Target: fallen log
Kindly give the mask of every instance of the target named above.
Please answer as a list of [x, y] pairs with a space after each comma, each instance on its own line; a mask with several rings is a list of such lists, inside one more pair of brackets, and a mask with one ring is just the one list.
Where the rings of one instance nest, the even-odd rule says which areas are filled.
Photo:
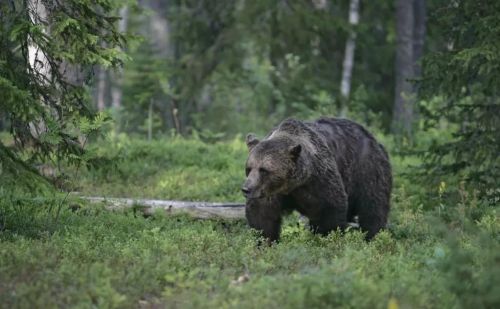
[[175, 215], [176, 214], [187, 214], [193, 217], [205, 219], [210, 218], [241, 219], [245, 218], [245, 205], [238, 203], [222, 203], [200, 202], [177, 201], [122, 198], [88, 197], [81, 196], [79, 197], [92, 203], [103, 203], [108, 210], [118, 210], [130, 208], [134, 208], [140, 210], [143, 214], [147, 216], [151, 215], [159, 209], [164, 209], [167, 214]]
[[[245, 205], [240, 203], [231, 203], [197, 202], [183, 201], [161, 200], [118, 198], [92, 197], [81, 196], [79, 197], [93, 203], [104, 203], [106, 210], [121, 210], [131, 208], [139, 210], [146, 216], [150, 216], [159, 209], [164, 209], [166, 213], [170, 215], [183, 214], [187, 214], [195, 218], [207, 219], [212, 218], [237, 219], [245, 219]], [[348, 222], [348, 225], [353, 228], [359, 228], [358, 220], [356, 215], [355, 222]], [[307, 220], [302, 215], [300, 220]]]

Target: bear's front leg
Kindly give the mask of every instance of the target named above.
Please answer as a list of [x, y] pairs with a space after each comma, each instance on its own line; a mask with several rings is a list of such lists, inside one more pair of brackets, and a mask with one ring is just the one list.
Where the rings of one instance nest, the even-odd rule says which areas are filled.
[[309, 221], [309, 225], [311, 232], [320, 234], [325, 236], [331, 232], [338, 229], [342, 231], [347, 227], [346, 212], [342, 209], [338, 207], [333, 207], [329, 205], [317, 216], [312, 216]]
[[263, 236], [268, 239], [269, 244], [279, 239], [281, 224], [281, 210], [282, 198], [274, 196], [270, 197], [255, 199], [247, 199], [246, 203], [245, 212], [249, 226], [259, 231], [261, 231]]
[[348, 202], [347, 195], [341, 183], [336, 183], [336, 185], [328, 187], [328, 183], [324, 184], [316, 182], [304, 187], [294, 192], [294, 196], [296, 203], [301, 206], [298, 209], [302, 214], [309, 218], [309, 227], [311, 231], [322, 235], [326, 235], [332, 231], [337, 229], [344, 230], [347, 226], [347, 216]]

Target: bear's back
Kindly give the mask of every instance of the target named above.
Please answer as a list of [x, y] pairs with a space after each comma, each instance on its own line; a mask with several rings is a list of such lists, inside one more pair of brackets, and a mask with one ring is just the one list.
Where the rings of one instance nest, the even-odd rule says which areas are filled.
[[359, 171], [364, 169], [366, 161], [382, 161], [385, 165], [389, 165], [389, 159], [387, 153], [381, 144], [377, 142], [371, 133], [366, 130], [363, 126], [347, 119], [331, 118], [324, 117], [312, 122], [306, 123], [309, 127], [323, 137], [332, 153], [338, 169], [342, 177], [348, 193], [351, 192], [354, 181]]

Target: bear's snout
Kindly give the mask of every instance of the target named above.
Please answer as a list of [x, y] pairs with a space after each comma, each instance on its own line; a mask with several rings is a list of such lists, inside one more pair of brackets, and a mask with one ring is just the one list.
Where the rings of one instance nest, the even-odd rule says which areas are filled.
[[243, 185], [242, 184], [241, 190], [246, 199], [249, 199], [260, 198], [261, 193], [260, 186], [257, 186], [254, 181], [252, 183], [251, 179], [247, 179]]
[[251, 175], [250, 174], [242, 185], [241, 190], [246, 199], [253, 198], [255, 198], [255, 196], [258, 192], [257, 184], [255, 180], [257, 180]]
[[251, 195], [251, 191], [253, 191], [248, 188], [244, 186], [241, 189], [241, 190], [243, 193], [245, 197], [249, 197]]

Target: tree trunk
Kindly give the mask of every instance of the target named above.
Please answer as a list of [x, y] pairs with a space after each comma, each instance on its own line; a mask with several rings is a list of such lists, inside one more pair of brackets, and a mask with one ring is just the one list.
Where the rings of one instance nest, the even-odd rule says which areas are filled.
[[[417, 80], [413, 86], [413, 90], [415, 94], [415, 97], [418, 97], [419, 87], [419, 81], [422, 75], [422, 65], [421, 61], [422, 59], [425, 39], [426, 33], [426, 4], [425, 0], [414, 0], [414, 27], [413, 40], [414, 38], [413, 47], [414, 71], [415, 80]], [[415, 122], [419, 117], [419, 113], [418, 109], [414, 109], [414, 114], [413, 116]]]
[[414, 26], [413, 1], [405, 0], [396, 0], [396, 38], [397, 44], [396, 49], [395, 72], [396, 81], [395, 82], [395, 98], [393, 111], [392, 132], [398, 136], [403, 136], [407, 138], [411, 141], [412, 132], [414, 96], [413, 89], [413, 85], [409, 79], [414, 78], [413, 36]]
[[181, 129], [180, 122], [178, 116], [178, 111], [177, 104], [175, 99], [173, 99], [171, 100], [171, 104], [172, 110], [171, 108], [172, 119], [177, 135], [181, 135]]
[[151, 99], [149, 104], [148, 113], [148, 137], [147, 135], [149, 143], [152, 139], [152, 135], [153, 127], [152, 129], [153, 123], [153, 99]]
[[[27, 44], [28, 48], [28, 53], [27, 58], [29, 65], [29, 69], [46, 84], [50, 82], [52, 74], [50, 65], [46, 55], [44, 52], [32, 39], [28, 38]], [[46, 7], [41, 1], [30, 0], [26, 3], [29, 14], [29, 17], [34, 25], [41, 27], [44, 34], [48, 34], [47, 20], [48, 14]], [[38, 121], [33, 121], [28, 124], [30, 133], [33, 137], [38, 138], [42, 132], [46, 131], [46, 127], [43, 120], [36, 120]], [[41, 97], [39, 99], [42, 104], [46, 101]]]
[[[113, 79], [112, 77], [113, 83], [111, 90], [111, 100], [113, 108], [117, 109], [121, 107], [122, 96], [123, 68], [119, 68], [112, 73]], [[127, 31], [128, 18], [129, 10], [128, 6], [123, 6], [120, 10], [119, 14], [121, 19], [118, 24], [118, 29], [121, 34]]]
[[[174, 25], [167, 19], [170, 7], [175, 7], [175, 1], [167, 0], [146, 0], [145, 5], [153, 12], [149, 18], [149, 23], [145, 23], [147, 26], [147, 36], [151, 38], [155, 53], [161, 58], [168, 59], [175, 63], [179, 56], [178, 47], [178, 43], [173, 41], [171, 34], [173, 30]], [[178, 127], [172, 118], [172, 111], [175, 110], [181, 114], [177, 108], [175, 101], [170, 94], [157, 98], [157, 107], [161, 110], [163, 126], [167, 130], [172, 127], [178, 129]], [[174, 78], [170, 78], [169, 85], [171, 89], [176, 89], [176, 82]]]
[[170, 25], [166, 17], [169, 1], [163, 0], [149, 0], [148, 3], [149, 8], [152, 10], [152, 14], [150, 18], [150, 34], [153, 40], [152, 41], [154, 45], [157, 49], [158, 53], [163, 56], [172, 56], [173, 50], [171, 45], [170, 32]]
[[349, 37], [346, 43], [344, 60], [343, 63], [343, 67], [341, 85], [341, 114], [340, 112], [341, 117], [345, 117], [347, 115], [349, 95], [350, 95], [352, 72], [354, 61], [354, 55], [356, 43], [356, 33], [354, 28], [359, 22], [359, 0], [350, 0], [349, 19], [349, 23], [352, 28], [351, 29]]
[[414, 31], [413, 38], [414, 36], [413, 47], [414, 71], [415, 77], [419, 78], [421, 75], [421, 63], [420, 61], [422, 57], [425, 38], [426, 32], [426, 4], [425, 0], [414, 0]]
[[[45, 77], [46, 81], [49, 81], [51, 76], [50, 65], [47, 60], [45, 53], [33, 42], [29, 39], [28, 46], [28, 61], [31, 69], [39, 75]], [[47, 34], [47, 27], [43, 26], [47, 23], [47, 11], [45, 5], [40, 1], [30, 0], [27, 5], [30, 8], [29, 13], [30, 18], [33, 24], [37, 25], [42, 27], [44, 33]]]
[[107, 75], [105, 70], [103, 67], [99, 67], [98, 70], [98, 79], [96, 100], [97, 102], [97, 108], [100, 112], [106, 108], [105, 100], [105, 96], [107, 87]]

